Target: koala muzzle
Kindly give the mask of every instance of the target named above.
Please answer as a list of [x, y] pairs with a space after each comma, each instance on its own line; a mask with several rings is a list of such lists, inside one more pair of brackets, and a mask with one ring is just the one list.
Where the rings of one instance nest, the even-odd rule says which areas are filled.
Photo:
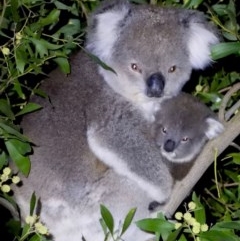
[[163, 75], [159, 72], [157, 72], [148, 77], [147, 82], [146, 80], [147, 88], [147, 92], [146, 92], [148, 97], [161, 97], [165, 84], [165, 79]]
[[170, 140], [167, 140], [164, 144], [164, 149], [166, 152], [170, 152], [174, 151], [176, 144], [174, 141], [169, 139]]

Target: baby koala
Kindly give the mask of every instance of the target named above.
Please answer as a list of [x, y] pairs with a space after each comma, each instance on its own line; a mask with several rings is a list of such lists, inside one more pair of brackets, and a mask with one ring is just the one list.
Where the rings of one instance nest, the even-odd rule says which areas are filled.
[[151, 127], [151, 136], [159, 148], [162, 155], [166, 160], [176, 163], [182, 163], [191, 161], [198, 155], [207, 141], [216, 137], [225, 129], [219, 121], [214, 113], [205, 105], [196, 98], [189, 94], [181, 93], [171, 99], [167, 99], [161, 104], [162, 108], [156, 113], [155, 121]]

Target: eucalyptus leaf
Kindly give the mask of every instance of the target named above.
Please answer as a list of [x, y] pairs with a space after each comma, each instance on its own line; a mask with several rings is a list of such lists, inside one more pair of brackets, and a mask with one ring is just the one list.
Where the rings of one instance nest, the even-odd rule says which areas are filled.
[[4, 151], [2, 151], [0, 155], [0, 171], [6, 164], [7, 166], [8, 161], [8, 157]]
[[233, 54], [238, 55], [240, 55], [240, 42], [228, 42], [226, 43], [220, 43], [216, 45], [212, 46], [211, 51], [211, 53], [213, 60], [217, 60], [222, 58]]
[[27, 236], [28, 232], [29, 234], [30, 228], [31, 228], [29, 224], [25, 224], [22, 229], [21, 237], [22, 235], [22, 237]]
[[[177, 238], [182, 231], [182, 228], [178, 228], [178, 229], [170, 233], [167, 239], [165, 240], [168, 241], [176, 241], [177, 239]], [[182, 239], [184, 240], [183, 237]]]
[[194, 215], [197, 221], [201, 224], [205, 224], [206, 222], [206, 215], [204, 207], [201, 203], [195, 192], [193, 192], [192, 197], [193, 202], [195, 203], [197, 207], [196, 208], [194, 211]]
[[85, 51], [89, 57], [103, 68], [106, 70], [108, 70], [116, 74], [117, 76], [117, 74], [114, 69], [113, 69], [105, 63], [98, 58], [97, 56], [92, 54], [85, 49], [82, 50]]
[[0, 99], [0, 113], [4, 114], [7, 117], [12, 120], [15, 120], [15, 118], [14, 114], [11, 109], [11, 107], [8, 102], [8, 101], [4, 99]]
[[10, 4], [12, 13], [12, 15], [14, 22], [19, 22], [20, 17], [18, 11], [18, 0], [10, 0]]
[[39, 234], [35, 234], [28, 240], [31, 241], [43, 241], [43, 239]]
[[169, 221], [164, 220], [156, 218], [150, 218], [146, 219], [140, 220], [136, 222], [137, 226], [141, 229], [148, 232], [154, 232], [152, 233], [159, 232], [163, 232], [167, 230], [174, 230], [175, 228], [174, 224], [169, 222]]
[[109, 230], [111, 234], [112, 235], [113, 235], [114, 227], [114, 220], [111, 213], [110, 212], [104, 205], [100, 205], [101, 216], [106, 225]]
[[123, 224], [122, 230], [120, 236], [122, 236], [128, 228], [132, 222], [133, 219], [136, 212], [136, 208], [134, 208], [130, 210], [126, 216]]
[[15, 146], [16, 149], [21, 155], [25, 155], [30, 153], [32, 149], [30, 144], [29, 142], [21, 141], [17, 139], [11, 139], [11, 143]]
[[18, 220], [12, 219], [8, 221], [6, 225], [7, 229], [11, 232], [10, 233], [17, 237], [18, 236], [19, 236], [21, 229], [21, 222]]
[[5, 144], [8, 151], [9, 155], [14, 163], [15, 163], [19, 170], [26, 176], [29, 174], [31, 165], [30, 160], [28, 156], [24, 156], [20, 154], [14, 142], [10, 139], [10, 140], [5, 141]]
[[30, 204], [30, 214], [31, 216], [35, 213], [34, 212], [36, 205], [37, 199], [34, 191], [31, 197]]
[[227, 155], [230, 157], [232, 157], [232, 160], [235, 164], [240, 165], [240, 153], [231, 153]]
[[199, 235], [200, 238], [204, 238], [209, 241], [239, 241], [239, 239], [236, 235], [227, 233], [223, 231], [215, 230], [211, 230], [200, 234]]
[[29, 63], [28, 54], [25, 49], [26, 48], [20, 47], [16, 48], [15, 49], [15, 53], [16, 67], [22, 75], [23, 72], [24, 74], [24, 69], [27, 64]]
[[7, 133], [5, 134], [9, 134], [13, 136], [11, 137], [15, 137], [20, 140], [29, 142], [28, 138], [26, 137], [20, 133], [18, 128], [17, 127], [10, 123], [4, 122], [0, 120], [0, 128], [1, 128]]
[[234, 230], [240, 230], [240, 221], [223, 221], [221, 222], [220, 222], [215, 225], [214, 224], [214, 228], [222, 228]]
[[68, 59], [63, 57], [58, 57], [53, 59], [54, 61], [55, 62], [56, 62], [62, 71], [63, 73], [68, 74], [70, 73], [70, 65]]
[[26, 114], [31, 113], [38, 110], [42, 108], [42, 106], [38, 104], [29, 102], [28, 104], [24, 106], [24, 107], [21, 111], [16, 114], [16, 116], [18, 116]]
[[48, 25], [55, 23], [59, 21], [60, 12], [61, 11], [57, 9], [53, 9], [46, 17], [40, 19], [39, 22], [42, 27]]

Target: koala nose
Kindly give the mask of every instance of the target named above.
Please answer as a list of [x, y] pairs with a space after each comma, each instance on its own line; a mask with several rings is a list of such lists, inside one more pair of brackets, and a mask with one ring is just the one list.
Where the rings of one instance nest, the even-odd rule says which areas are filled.
[[168, 152], [172, 152], [175, 148], [176, 144], [173, 140], [167, 140], [164, 144], [164, 150]]
[[147, 82], [146, 80], [147, 86], [147, 96], [150, 97], [161, 97], [165, 84], [165, 79], [163, 75], [159, 72], [157, 72], [148, 77]]

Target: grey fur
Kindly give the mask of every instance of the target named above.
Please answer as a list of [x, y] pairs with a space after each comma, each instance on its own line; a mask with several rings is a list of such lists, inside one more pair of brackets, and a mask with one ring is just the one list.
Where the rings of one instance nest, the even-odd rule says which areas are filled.
[[[212, 28], [200, 13], [193, 11], [156, 8], [147, 5], [137, 6], [130, 4], [126, 1], [111, 1], [103, 4], [92, 17], [87, 43], [87, 49], [104, 61], [115, 70], [116, 74], [99, 67], [96, 63], [83, 53], [79, 53], [72, 58], [72, 71], [70, 76], [66, 77], [57, 70], [52, 73], [49, 79], [43, 85], [43, 89], [50, 95], [51, 103], [45, 100], [37, 100], [45, 109], [39, 113], [35, 113], [24, 119], [22, 124], [24, 132], [36, 145], [32, 159], [32, 170], [29, 178], [23, 180], [24, 186], [19, 190], [15, 190], [16, 196], [23, 210], [23, 215], [28, 214], [28, 202], [32, 192], [36, 190], [36, 195], [41, 197], [41, 217], [55, 237], [56, 241], [79, 241], [82, 233], [89, 240], [102, 240], [102, 234], [99, 222], [99, 203], [105, 203], [110, 209], [117, 220], [123, 219], [123, 214], [136, 205], [138, 209], [136, 219], [146, 217], [148, 213], [148, 205], [153, 199], [159, 202], [165, 202], [170, 194], [173, 181], [167, 166], [163, 163], [163, 159], [159, 148], [153, 143], [154, 139], [146, 136], [149, 131], [149, 127], [155, 120], [156, 113], [162, 113], [156, 120], [163, 114], [160, 103], [166, 98], [177, 94], [188, 79], [193, 67], [203, 68], [209, 61], [209, 47], [218, 40]], [[126, 240], [145, 240], [148, 235], [140, 232], [132, 227], [126, 236]], [[194, 26], [208, 32], [208, 37], [197, 36], [193, 29]], [[199, 52], [193, 46], [192, 40], [198, 43], [199, 38], [205, 51]], [[99, 159], [114, 168], [109, 168], [97, 160]], [[200, 61], [195, 58], [200, 53]], [[192, 63], [196, 59], [197, 64]]]

